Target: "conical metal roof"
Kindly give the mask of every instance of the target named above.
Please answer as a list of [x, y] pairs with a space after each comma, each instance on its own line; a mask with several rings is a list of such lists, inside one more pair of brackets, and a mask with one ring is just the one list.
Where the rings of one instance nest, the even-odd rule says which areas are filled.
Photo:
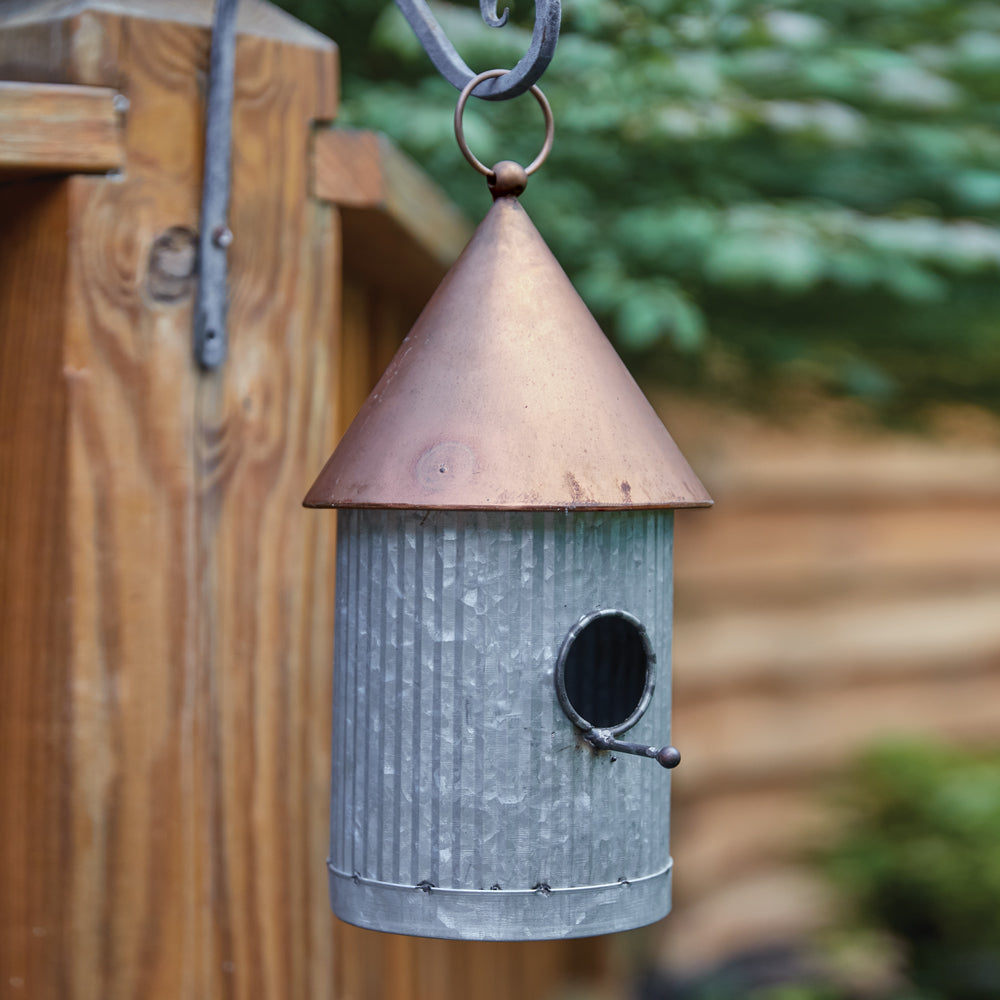
[[308, 507], [399, 507], [425, 509], [599, 509], [709, 506], [712, 501], [515, 197], [499, 197], [437, 290], [303, 501]]

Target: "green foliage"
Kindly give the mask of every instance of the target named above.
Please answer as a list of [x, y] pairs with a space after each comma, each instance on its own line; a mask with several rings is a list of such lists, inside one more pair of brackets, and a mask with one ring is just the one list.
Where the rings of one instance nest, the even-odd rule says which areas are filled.
[[[651, 994], [688, 1000], [984, 1000], [1000, 998], [1000, 750], [978, 753], [911, 742], [892, 742], [871, 749], [844, 776], [840, 783], [839, 822], [830, 844], [815, 858], [844, 902], [842, 925], [821, 947], [804, 948], [798, 953], [807, 960], [797, 969], [793, 949], [783, 963], [728, 963], [692, 982]], [[859, 972], [858, 955], [867, 955], [868, 973]]]
[[[965, 400], [1000, 408], [1000, 9], [994, 2], [923, 0], [564, 0], [564, 33], [543, 83], [556, 115], [556, 150], [523, 198], [543, 234], [617, 344], [654, 374], [703, 380], [730, 393], [765, 394], [789, 372], [871, 400], [888, 412], [911, 412], [930, 401]], [[489, 203], [482, 181], [461, 160], [450, 128], [455, 92], [436, 75], [396, 8], [375, 3], [287, 0], [286, 4], [340, 41], [345, 65], [344, 122], [386, 130], [476, 218]], [[466, 114], [468, 139], [482, 160], [532, 158], [540, 139], [540, 115], [528, 98], [500, 105], [472, 103]], [[435, 5], [440, 20], [470, 66], [512, 65], [526, 49], [534, 6], [522, 1], [511, 14], [520, 25], [488, 30], [470, 6]]]
[[984, 1000], [1000, 996], [1000, 753], [982, 755], [915, 744], [895, 744], [876, 749], [860, 762], [845, 784], [846, 828], [825, 859], [830, 878], [852, 904], [856, 921], [889, 933], [904, 945], [909, 974], [920, 995], [941, 1000]]

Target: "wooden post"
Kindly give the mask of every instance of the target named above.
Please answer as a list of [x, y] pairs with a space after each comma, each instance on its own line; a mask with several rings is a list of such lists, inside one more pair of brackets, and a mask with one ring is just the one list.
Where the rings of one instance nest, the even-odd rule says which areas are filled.
[[78, 168], [71, 156], [28, 161], [31, 150], [74, 145], [73, 122], [34, 129], [15, 182], [0, 189], [0, 547], [0, 990], [35, 1000], [330, 996], [335, 958], [323, 867], [328, 799], [333, 520], [306, 516], [300, 499], [336, 437], [339, 274], [337, 212], [309, 195], [309, 153], [313, 123], [335, 116], [336, 47], [279, 12], [248, 0], [237, 53], [231, 229], [231, 356], [220, 372], [202, 374], [191, 361], [192, 241], [198, 222], [210, 3], [184, 7], [183, 23], [173, 2], [47, 5], [40, 13], [0, 14], [0, 78], [59, 83], [64, 111], [76, 100], [97, 121], [101, 161], [80, 169], [113, 167], [117, 140], [102, 87], [124, 95], [121, 173], [29, 181], [27, 174]]

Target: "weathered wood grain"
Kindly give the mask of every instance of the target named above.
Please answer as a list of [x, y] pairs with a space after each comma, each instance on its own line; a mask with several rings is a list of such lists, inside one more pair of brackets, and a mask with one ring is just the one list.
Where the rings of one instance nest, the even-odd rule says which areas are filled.
[[345, 247], [345, 269], [367, 287], [379, 288], [411, 309], [419, 309], [468, 241], [472, 231], [468, 221], [412, 161], [380, 134], [367, 131], [320, 127], [314, 135], [312, 185], [315, 196], [342, 209]]
[[995, 660], [984, 669], [964, 674], [943, 671], [914, 680], [875, 679], [871, 683], [835, 688], [800, 689], [785, 693], [763, 691], [752, 694], [737, 689], [730, 697], [700, 700], [676, 699], [676, 742], [685, 754], [683, 775], [677, 771], [677, 790], [679, 797], [698, 789], [718, 793], [739, 784], [780, 781], [799, 784], [805, 794], [814, 778], [827, 775], [873, 741], [890, 736], [920, 736], [968, 742], [996, 742], [1000, 717], [1000, 673]]
[[[246, 36], [238, 47], [231, 227], [234, 231], [231, 342], [233, 359], [220, 376], [201, 378], [197, 403], [197, 450], [204, 473], [198, 516], [203, 579], [211, 609], [201, 638], [208, 660], [218, 665], [215, 701], [219, 710], [215, 749], [225, 766], [212, 799], [219, 811], [218, 875], [232, 899], [231, 924], [219, 941], [219, 956], [231, 955], [234, 995], [310, 995], [330, 981], [333, 961], [324, 867], [328, 807], [332, 565], [310, 566], [331, 557], [335, 525], [300, 511], [302, 488], [326, 459], [337, 405], [338, 299], [334, 292], [339, 272], [331, 209], [308, 200], [308, 124], [333, 114], [332, 50], [313, 53]], [[312, 617], [325, 622], [323, 643], [303, 642], [302, 629], [314, 640]], [[319, 571], [327, 582], [305, 602], [306, 585]], [[327, 945], [308, 953], [299, 942], [326, 938]]]
[[881, 601], [898, 601], [902, 595], [935, 595], [945, 590], [973, 592], [996, 581], [1000, 555], [1000, 536], [995, 499], [958, 495], [934, 504], [811, 506], [787, 507], [776, 494], [770, 508], [743, 504], [738, 493], [721, 499], [726, 514], [716, 520], [685, 517], [680, 542], [685, 586], [678, 594], [679, 604], [689, 618], [718, 616], [719, 610], [769, 613], [771, 609], [814, 608], [825, 602], [862, 601], [876, 607]]
[[[3, 329], [4, 375], [38, 370], [28, 383], [59, 419], [32, 436], [13, 424], [38, 513], [19, 500], [11, 517], [30, 544], [37, 581], [22, 589], [38, 601], [45, 621], [4, 635], [24, 661], [10, 704], [22, 719], [0, 766], [4, 783], [24, 792], [29, 754], [31, 782], [40, 789], [23, 835], [16, 810], [2, 812], [3, 885], [25, 885], [18, 866], [32, 876], [28, 902], [3, 899], [4, 974], [34, 999], [318, 996], [330, 990], [334, 962], [323, 866], [327, 820], [333, 525], [300, 511], [301, 495], [336, 435], [339, 265], [335, 214], [308, 197], [308, 142], [312, 121], [335, 113], [335, 63], [331, 44], [310, 49], [246, 36], [238, 44], [232, 220], [232, 358], [223, 373], [202, 376], [190, 360], [190, 296], [165, 302], [151, 293], [146, 271], [155, 239], [175, 226], [197, 229], [201, 162], [202, 97], [198, 82], [207, 61], [207, 33], [201, 28], [115, 14], [87, 14], [85, 38], [67, 28], [62, 70], [72, 76], [86, 51], [114, 53], [117, 82], [132, 104], [125, 121], [125, 178], [73, 178], [58, 187], [61, 207], [24, 224], [58, 251], [49, 276], [30, 253], [8, 279], [22, 284], [22, 302], [51, 303], [50, 338], [21, 341], [18, 314]], [[51, 464], [32, 475], [33, 448]]]
[[674, 739], [685, 757], [675, 776], [672, 848], [676, 863], [675, 910], [660, 934], [661, 960], [688, 970], [737, 950], [791, 940], [832, 917], [830, 894], [804, 860], [806, 848], [835, 823], [828, 783], [847, 762], [874, 740], [903, 735], [957, 743], [996, 743], [1000, 736], [1000, 457], [990, 444], [858, 432], [816, 416], [792, 431], [723, 411], [701, 411], [696, 403], [686, 425], [683, 412], [671, 422], [680, 439], [706, 442], [703, 460], [689, 446], [689, 457], [712, 488], [718, 504], [710, 513], [681, 513], [677, 526]]
[[471, 234], [469, 223], [434, 183], [384, 135], [372, 131], [326, 127], [317, 129], [314, 138], [312, 187], [316, 197], [341, 207], [378, 211], [392, 218], [417, 243], [424, 253], [436, 257], [443, 266], [449, 266], [463, 249]]
[[0, 78], [15, 81], [116, 88], [120, 81], [117, 74], [118, 56], [122, 40], [118, 34], [123, 22], [82, 5], [69, 2], [59, 4], [37, 3], [5, 4], [0, 9]]
[[369, 130], [320, 127], [314, 136], [312, 176], [312, 190], [315, 197], [342, 207], [385, 209], [387, 200], [386, 183], [383, 171], [380, 135]]
[[767, 462], [753, 462], [750, 455], [728, 463], [718, 482], [721, 489], [739, 495], [743, 503], [770, 503], [780, 496], [787, 506], [825, 504], [829, 510], [847, 504], [872, 508], [886, 503], [897, 509], [913, 506], [925, 507], [950, 500], [968, 501], [994, 498], [1000, 486], [1000, 467], [989, 449], [960, 447], [957, 443], [947, 450], [923, 447], [919, 440], [905, 441], [887, 436], [881, 443], [859, 441], [832, 447], [820, 447], [794, 455], [783, 449], [776, 452], [772, 446], [766, 450]]
[[68, 753], [64, 737], [71, 717], [70, 608], [62, 581], [66, 566], [69, 529], [65, 516], [67, 485], [67, 380], [63, 369], [62, 336], [66, 313], [68, 257], [63, 237], [69, 218], [65, 187], [57, 183], [35, 182], [0, 187], [0, 211], [4, 235], [0, 242], [0, 638], [0, 908], [0, 983], [11, 995], [68, 996], [68, 968], [55, 957], [68, 938], [63, 879], [74, 848], [66, 826], [67, 791], [79, 765]]
[[878, 601], [862, 598], [846, 599], [835, 591], [807, 606], [796, 604], [753, 610], [731, 609], [720, 601], [714, 613], [686, 619], [677, 641], [678, 691], [683, 696], [711, 697], [719, 693], [750, 692], [763, 688], [777, 693], [792, 689], [824, 690], [862, 685], [871, 678], [908, 680], [991, 668], [1000, 661], [1000, 585], [994, 568], [994, 578], [971, 588], [952, 588], [934, 593], [909, 594], [902, 585], [898, 594], [885, 595]]
[[114, 107], [115, 92], [109, 88], [0, 81], [0, 176], [30, 176], [53, 173], [102, 173], [123, 168], [124, 160], [120, 116]]

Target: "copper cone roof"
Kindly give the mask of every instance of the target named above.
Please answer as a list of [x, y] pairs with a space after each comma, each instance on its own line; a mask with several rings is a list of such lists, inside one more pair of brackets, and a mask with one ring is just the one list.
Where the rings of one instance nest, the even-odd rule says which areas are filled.
[[426, 509], [594, 509], [708, 506], [712, 501], [515, 197], [498, 198], [455, 265], [443, 280], [307, 495], [306, 507], [400, 507]]

